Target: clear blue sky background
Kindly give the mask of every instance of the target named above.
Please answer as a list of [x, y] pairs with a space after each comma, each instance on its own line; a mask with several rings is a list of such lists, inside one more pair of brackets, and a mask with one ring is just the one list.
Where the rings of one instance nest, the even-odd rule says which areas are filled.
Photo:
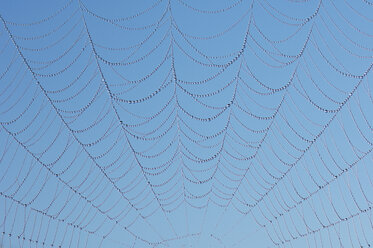
[[373, 243], [372, 205], [373, 201], [372, 156], [373, 135], [372, 131], [373, 109], [371, 68], [373, 60], [373, 3], [368, 1], [314, 1], [290, 0], [272, 1], [230, 0], [78, 1], [17, 1], [0, 1], [0, 243], [2, 247], [294, 247], [368, 247]]

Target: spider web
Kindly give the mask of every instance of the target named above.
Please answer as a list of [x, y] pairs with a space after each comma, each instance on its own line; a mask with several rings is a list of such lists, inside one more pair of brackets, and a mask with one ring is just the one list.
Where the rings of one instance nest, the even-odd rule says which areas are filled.
[[48, 0], [11, 5], [2, 2], [0, 37], [0, 239], [2, 247], [295, 247], [370, 247], [373, 239], [372, 200], [373, 97], [371, 91], [373, 3], [366, 1], [310, 1], [306, 0], [262, 1], [205, 1], [165, 0], [128, 2], [112, 1], [107, 2], [70, 0], [56, 6]]

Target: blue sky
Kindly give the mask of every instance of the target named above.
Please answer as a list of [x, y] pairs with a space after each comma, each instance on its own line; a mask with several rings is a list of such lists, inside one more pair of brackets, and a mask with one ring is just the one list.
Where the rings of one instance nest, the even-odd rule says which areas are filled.
[[372, 92], [372, 3], [368, 1], [316, 1], [288, 0], [276, 1], [224, 0], [82, 1], [38, 1], [4, 1], [0, 3], [0, 131], [0, 241], [2, 247], [292, 247], [368, 247], [373, 242], [372, 207]]

